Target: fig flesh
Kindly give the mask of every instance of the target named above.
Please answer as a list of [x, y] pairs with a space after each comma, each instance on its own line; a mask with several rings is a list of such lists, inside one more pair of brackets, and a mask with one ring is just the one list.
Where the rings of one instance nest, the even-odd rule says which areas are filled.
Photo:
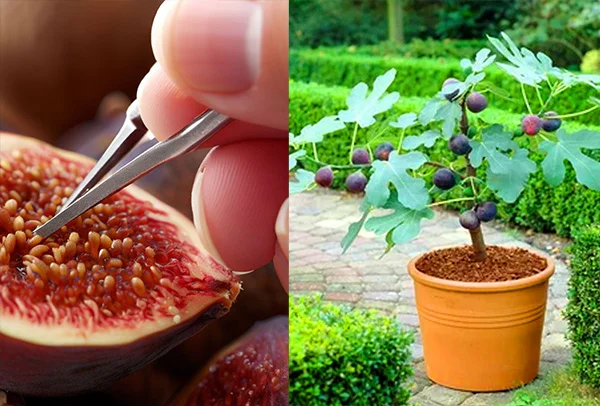
[[46, 396], [72, 395], [106, 385], [141, 368], [197, 332], [208, 322], [227, 313], [240, 290], [239, 280], [229, 271], [210, 258], [203, 249], [193, 224], [181, 214], [135, 186], [128, 187], [87, 212], [44, 241], [32, 233], [35, 228], [49, 219], [94, 163], [86, 157], [57, 149], [33, 139], [0, 132], [0, 389], [25, 395]]
[[223, 405], [234, 406], [256, 405], [267, 406], [288, 406], [288, 361], [288, 317], [278, 316], [266, 321], [257, 323], [250, 331], [216, 355], [189, 383], [172, 402], [170, 406], [219, 406]]

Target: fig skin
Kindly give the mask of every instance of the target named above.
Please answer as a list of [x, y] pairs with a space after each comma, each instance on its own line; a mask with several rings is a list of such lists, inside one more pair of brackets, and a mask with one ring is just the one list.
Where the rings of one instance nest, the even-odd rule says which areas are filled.
[[522, 119], [522, 128], [523, 132], [529, 136], [534, 136], [539, 133], [543, 126], [543, 122], [538, 116], [530, 114], [526, 116]]
[[[13, 329], [7, 333], [7, 322], [0, 324], [0, 389], [25, 395], [40, 396], [56, 396], [71, 395], [97, 389], [138, 370], [196, 333], [210, 321], [226, 314], [240, 291], [239, 279], [204, 254], [199, 238], [192, 223], [182, 215], [135, 186], [129, 186], [127, 192], [138, 199], [152, 202], [153, 206], [167, 214], [167, 221], [178, 225], [178, 238], [198, 248], [199, 253], [193, 257], [196, 267], [190, 268], [190, 273], [198, 277], [207, 277], [209, 293], [197, 294], [181, 311], [181, 320], [180, 324], [166, 323], [163, 317], [128, 327], [108, 327], [99, 331], [86, 331], [76, 335], [68, 335], [77, 328], [66, 323], [50, 326], [34, 325], [26, 320], [13, 317]], [[48, 149], [72, 161], [88, 165], [94, 162], [77, 154], [59, 150], [33, 139], [0, 132], [0, 153], [17, 149]], [[21, 323], [21, 329], [15, 327], [14, 319]]]
[[334, 178], [334, 174], [331, 168], [332, 167], [326, 166], [328, 167], [323, 167], [319, 169], [316, 173], [315, 177], [315, 181], [319, 186], [327, 188], [331, 186], [333, 183]]
[[[278, 406], [285, 406], [289, 405], [288, 396], [289, 366], [288, 346], [289, 338], [288, 317], [282, 315], [257, 323], [241, 337], [220, 351], [191, 379], [172, 401], [168, 406], [215, 406], [225, 404], [232, 406], [244, 406], [248, 404], [255, 404], [260, 399], [261, 405]], [[208, 398], [200, 385], [210, 383], [211, 387], [207, 387], [213, 394], [221, 392], [231, 393], [230, 382], [224, 382], [225, 387], [215, 387], [211, 374], [223, 372], [224, 364], [229, 365], [227, 359], [232, 356], [237, 357], [248, 352], [250, 359], [255, 354], [257, 346], [263, 352], [267, 346], [269, 355], [255, 360], [249, 360], [250, 372], [259, 372], [263, 362], [266, 358], [273, 369], [279, 369], [282, 373], [279, 377], [279, 388], [274, 388], [271, 380], [275, 375], [272, 370], [267, 371], [267, 384], [258, 391], [251, 400], [243, 399], [244, 403], [239, 403], [239, 396], [249, 395], [247, 386], [256, 383], [246, 378], [245, 382], [231, 382], [231, 387], [238, 389], [233, 398], [219, 399], [219, 403], [197, 403]], [[260, 348], [261, 341], [268, 343]], [[236, 369], [232, 374], [235, 378]], [[259, 366], [254, 362], [259, 360]], [[237, 368], [234, 358], [233, 364]]]
[[345, 184], [347, 190], [351, 193], [360, 193], [364, 191], [368, 181], [365, 175], [361, 172], [357, 172], [351, 174], [347, 176]]
[[374, 154], [376, 159], [381, 160], [385, 160], [386, 162], [389, 158], [389, 154], [396, 148], [391, 143], [387, 142], [382, 142], [384, 143], [379, 144], [376, 149]]
[[[442, 86], [442, 90], [443, 92], [443, 88], [449, 85], [455, 84], [461, 82], [457, 79], [452, 77], [445, 80]], [[444, 94], [445, 98], [450, 101], [453, 101], [457, 96], [459, 92], [458, 89], [450, 93]]]
[[0, 357], [0, 381], [3, 388], [23, 395], [44, 397], [65, 396], [77, 394], [101, 388], [116, 380], [126, 376], [156, 359], [201, 330], [207, 323], [228, 313], [230, 305], [224, 302], [212, 306], [194, 318], [163, 331], [137, 340], [131, 344], [104, 346], [45, 346], [33, 344], [0, 334], [0, 346], [2, 350]]

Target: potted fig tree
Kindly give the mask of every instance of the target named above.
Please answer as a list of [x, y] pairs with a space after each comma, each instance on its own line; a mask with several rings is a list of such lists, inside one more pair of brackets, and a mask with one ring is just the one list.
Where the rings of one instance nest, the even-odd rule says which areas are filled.
[[[388, 252], [397, 244], [407, 243], [418, 235], [422, 221], [433, 218], [433, 207], [451, 203], [463, 205], [457, 221], [470, 233], [470, 244], [433, 250], [410, 260], [408, 271], [414, 281], [427, 375], [434, 381], [452, 388], [474, 391], [493, 391], [509, 389], [529, 382], [537, 376], [549, 278], [555, 272], [552, 258], [522, 248], [486, 245], [482, 224], [495, 218], [498, 211], [494, 200], [515, 203], [538, 164], [530, 157], [531, 150], [546, 154], [540, 165], [546, 181], [554, 187], [565, 178], [565, 160], [570, 163], [580, 184], [600, 192], [600, 164], [587, 151], [600, 148], [600, 132], [587, 129], [569, 133], [563, 120], [584, 114], [600, 115], [600, 99], [590, 97], [589, 107], [579, 112], [551, 111], [559, 94], [573, 90], [574, 86], [588, 86], [600, 92], [600, 76], [575, 73], [554, 67], [548, 56], [517, 47], [504, 33], [501, 38], [488, 38], [496, 54], [484, 48], [471, 60], [461, 60], [465, 80], [449, 78], [440, 86], [441, 90], [420, 111], [404, 113], [386, 127], [397, 141], [380, 143], [375, 150], [356, 147], [358, 131], [377, 123], [376, 116], [393, 108], [400, 97], [398, 93], [385, 93], [395, 78], [395, 69], [375, 79], [371, 93], [364, 82], [352, 89], [347, 99], [348, 108], [303, 128], [299, 135], [290, 134], [290, 194], [333, 184], [335, 171], [352, 169], [344, 182], [349, 192], [364, 193], [360, 220], [351, 224], [341, 243], [345, 252], [363, 228], [385, 238]], [[485, 93], [491, 92], [507, 98], [491, 83], [484, 81], [486, 68], [495, 65], [516, 81], [523, 107], [522, 122], [502, 123], [487, 115], [485, 120], [480, 113], [489, 106]], [[347, 164], [336, 165], [319, 160], [318, 145], [325, 136], [345, 128], [349, 122], [352, 135]], [[444, 158], [434, 162], [425, 152], [435, 151]], [[319, 166], [315, 174], [305, 168]], [[425, 181], [432, 176], [433, 187]], [[490, 190], [494, 197], [486, 201]]]

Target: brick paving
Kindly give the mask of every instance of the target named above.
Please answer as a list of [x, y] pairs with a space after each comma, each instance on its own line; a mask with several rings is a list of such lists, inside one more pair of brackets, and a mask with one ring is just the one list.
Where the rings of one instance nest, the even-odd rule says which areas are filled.
[[[469, 406], [502, 404], [511, 400], [511, 393], [476, 394], [448, 389], [430, 381], [424, 373], [423, 352], [418, 331], [419, 323], [417, 315], [412, 281], [406, 270], [407, 262], [414, 256], [432, 249], [444, 246], [469, 243], [468, 232], [461, 228], [455, 215], [439, 210], [434, 219], [425, 222], [418, 238], [409, 243], [397, 246], [388, 254], [380, 259], [385, 247], [383, 239], [363, 230], [347, 253], [342, 255], [340, 242], [347, 230], [349, 224], [359, 218], [359, 199], [332, 191], [317, 191], [294, 195], [290, 198], [290, 289], [293, 295], [321, 292], [326, 300], [367, 308], [374, 308], [396, 317], [406, 326], [416, 330], [416, 341], [412, 348], [415, 370], [411, 403], [420, 405], [445, 406], [462, 405]], [[566, 304], [568, 269], [564, 262], [556, 259], [556, 272], [550, 281], [549, 301], [547, 308], [542, 349], [541, 376], [556, 366], [566, 364], [570, 359], [570, 351], [564, 336], [567, 326], [561, 315]], [[488, 226], [484, 230], [486, 243], [527, 247], [536, 250], [530, 245], [517, 239], [516, 235]]]

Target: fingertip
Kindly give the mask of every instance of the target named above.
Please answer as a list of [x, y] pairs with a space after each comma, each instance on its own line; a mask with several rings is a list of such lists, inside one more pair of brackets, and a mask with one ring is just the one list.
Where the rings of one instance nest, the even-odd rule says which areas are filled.
[[238, 120], [287, 131], [288, 118], [288, 1], [256, 1], [242, 0], [232, 1], [202, 0], [166, 0], [160, 8], [154, 21], [152, 31], [152, 45], [156, 59], [172, 80], [188, 95], [198, 102]]
[[258, 76], [262, 41], [262, 7], [257, 2], [244, 0], [223, 2], [214, 0], [193, 1], [185, 0], [167, 0], [160, 8], [153, 23], [152, 34], [152, 45], [155, 56], [159, 62], [181, 87], [188, 91], [215, 93], [237, 93], [251, 88]]
[[[197, 116], [208, 108], [197, 102], [192, 98], [184, 93], [169, 77], [159, 64], [155, 64], [141, 82], [138, 88], [137, 95], [140, 112], [143, 120], [149, 130], [160, 140], [167, 138], [181, 129]], [[288, 132], [245, 122], [234, 120], [233, 122], [208, 141], [203, 147], [212, 147], [216, 145], [231, 143], [250, 139], [273, 138], [284, 140], [288, 138]]]
[[172, 17], [176, 9], [178, 1], [176, 0], [165, 0], [158, 9], [152, 24], [151, 35], [151, 44], [154, 55], [157, 61], [163, 66], [170, 68], [169, 61], [165, 56], [164, 50], [169, 48], [168, 45], [170, 42]]
[[140, 83], [137, 93], [137, 97], [141, 116], [143, 121], [148, 129], [160, 140], [166, 139], [171, 135], [177, 132], [203, 111], [207, 108], [200, 104], [180, 90], [177, 86], [168, 76], [159, 64], [155, 64]]

